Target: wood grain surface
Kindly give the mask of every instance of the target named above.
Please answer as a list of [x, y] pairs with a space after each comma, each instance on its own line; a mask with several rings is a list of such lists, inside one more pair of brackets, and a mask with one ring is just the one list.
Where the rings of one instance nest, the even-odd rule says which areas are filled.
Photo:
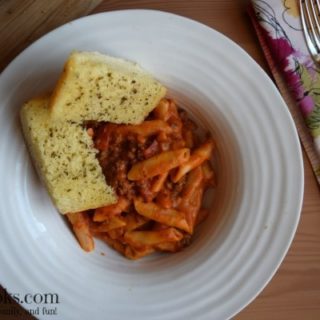
[[1, 43], [0, 48], [0, 71], [19, 53], [29, 45], [43, 35], [57, 27], [77, 18], [89, 14], [102, 0], [36, 0], [0, 0], [0, 39]]
[[[59, 25], [90, 12], [95, 13], [105, 11], [138, 8], [163, 10], [185, 16], [201, 22], [223, 33], [237, 43], [252, 56], [263, 69], [270, 75], [267, 65], [246, 11], [249, 0], [171, 0], [152, 0], [103, 1], [96, 7], [100, 1], [74, 0], [62, 1], [38, 0], [34, 1], [2, 0], [0, 4], [0, 70], [6, 66], [18, 53], [39, 37]], [[320, 319], [320, 192], [308, 160], [304, 153], [305, 189], [304, 200], [300, 223], [292, 245], [285, 259], [274, 277], [258, 297], [234, 318], [239, 320], [250, 319], [268, 319], [313, 320]], [[6, 317], [0, 316], [0, 319], [18, 319], [15, 317]], [[1, 279], [1, 265], [0, 267], [0, 281]]]

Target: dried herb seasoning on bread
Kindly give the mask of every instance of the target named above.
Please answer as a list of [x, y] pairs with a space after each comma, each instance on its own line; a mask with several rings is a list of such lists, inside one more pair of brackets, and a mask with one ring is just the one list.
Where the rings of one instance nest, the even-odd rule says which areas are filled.
[[21, 120], [24, 134], [35, 165], [46, 186], [49, 193], [55, 205], [61, 213], [77, 212], [95, 208], [116, 202], [117, 198], [111, 187], [106, 184], [102, 170], [96, 157], [96, 151], [93, 147], [92, 140], [86, 131], [81, 125], [68, 121], [52, 121], [48, 107], [48, 97], [39, 97], [31, 100], [22, 106], [21, 115]]
[[166, 89], [148, 73], [136, 64], [126, 60], [105, 55], [95, 52], [73, 52], [65, 64], [63, 72], [53, 93], [50, 100], [50, 107], [53, 119], [68, 120], [79, 122], [87, 120], [104, 121], [127, 124], [140, 124], [166, 94]]
[[133, 124], [141, 123], [150, 112], [166, 94], [166, 89], [149, 74], [136, 64], [122, 59], [112, 57], [95, 52], [72, 52], [65, 64], [64, 70], [51, 96], [32, 99], [23, 105], [20, 115], [24, 134], [35, 165], [38, 170], [57, 209], [62, 213], [78, 212], [93, 209], [115, 203], [118, 199], [113, 189], [107, 184], [96, 156], [97, 151], [91, 138], [85, 129], [84, 122], [91, 120], [112, 122], [116, 123]]

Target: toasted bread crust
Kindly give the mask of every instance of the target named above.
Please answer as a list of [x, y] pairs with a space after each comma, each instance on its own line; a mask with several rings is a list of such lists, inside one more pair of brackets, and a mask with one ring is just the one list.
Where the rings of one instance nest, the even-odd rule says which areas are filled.
[[84, 128], [77, 124], [66, 121], [64, 122], [52, 122], [48, 108], [48, 97], [40, 97], [31, 100], [22, 107], [20, 114], [23, 132], [35, 166], [49, 193], [55, 205], [61, 213], [78, 212], [111, 204], [116, 202], [116, 197], [114, 192], [111, 187], [107, 185], [101, 168], [95, 155], [97, 151], [93, 147], [93, 142]]
[[136, 64], [125, 60], [104, 55], [94, 52], [73, 52], [66, 62], [62, 73], [52, 94], [47, 96], [32, 99], [23, 106], [20, 115], [24, 134], [37, 170], [45, 184], [52, 199], [59, 211], [63, 213], [79, 212], [108, 205], [117, 201], [114, 190], [106, 184], [104, 175], [95, 155], [97, 151], [93, 148], [93, 141], [82, 126], [82, 122], [90, 120], [129, 124], [137, 124], [142, 122], [149, 113], [166, 93], [166, 89]]
[[53, 119], [70, 120], [77, 122], [82, 122], [86, 120], [107, 121], [115, 123], [133, 124], [137, 124], [142, 122], [150, 112], [166, 94], [166, 89], [150, 75], [136, 64], [127, 60], [112, 57], [94, 52], [74, 52], [69, 56], [49, 103]]

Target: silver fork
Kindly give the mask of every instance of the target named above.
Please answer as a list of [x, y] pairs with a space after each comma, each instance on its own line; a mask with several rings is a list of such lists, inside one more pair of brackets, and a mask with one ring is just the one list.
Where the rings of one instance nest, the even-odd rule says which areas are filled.
[[316, 62], [320, 65], [320, 5], [319, 0], [299, 0], [300, 4], [300, 13], [301, 17], [302, 27], [307, 45], [311, 55]]

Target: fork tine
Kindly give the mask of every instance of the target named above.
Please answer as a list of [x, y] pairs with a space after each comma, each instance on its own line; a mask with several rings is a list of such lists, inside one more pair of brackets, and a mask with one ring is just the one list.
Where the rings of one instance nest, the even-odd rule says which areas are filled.
[[316, 5], [318, 10], [318, 14], [320, 15], [320, 5], [319, 0], [315, 0]]
[[306, 20], [309, 19], [307, 14], [306, 11], [306, 5], [305, 0], [300, 0], [300, 11], [302, 27], [306, 41], [308, 47], [312, 56], [317, 54], [317, 51], [313, 43], [309, 33], [309, 27]]
[[312, 21], [310, 22], [313, 32], [314, 40], [317, 46], [317, 50], [319, 53], [320, 47], [320, 43], [319, 39], [320, 33], [320, 28], [318, 20], [318, 15], [316, 11], [318, 11], [315, 7], [316, 4], [317, 6], [317, 1], [310, 0], [309, 3], [311, 10], [312, 13], [309, 15], [313, 16], [311, 17]]
[[317, 9], [316, 11], [317, 11], [315, 16], [317, 17], [316, 20], [318, 31], [320, 35], [320, 4], [319, 0], [315, 0], [315, 4]]
[[299, 5], [300, 3], [300, 11], [302, 27], [308, 48], [313, 58], [318, 62], [319, 62], [319, 45], [317, 48], [317, 45], [315, 41], [316, 35], [311, 18], [311, 17], [308, 4], [306, 2], [311, 3], [307, 0], [300, 0]]

